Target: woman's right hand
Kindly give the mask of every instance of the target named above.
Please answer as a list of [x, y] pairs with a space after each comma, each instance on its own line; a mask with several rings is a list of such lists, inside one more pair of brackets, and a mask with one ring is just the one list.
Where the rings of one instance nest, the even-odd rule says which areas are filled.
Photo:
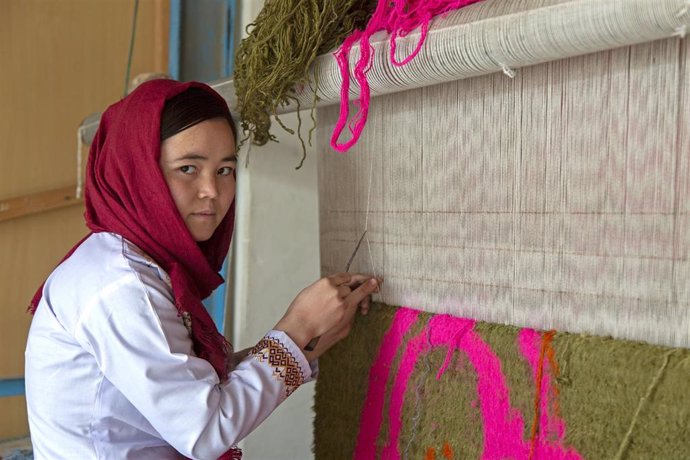
[[290, 305], [282, 319], [278, 322], [274, 329], [284, 331], [302, 350], [314, 338], [326, 335], [324, 343], [320, 342], [313, 352], [309, 353], [309, 360], [316, 358], [338, 341], [347, 336], [353, 323], [356, 311], [361, 306], [363, 310], [368, 309], [370, 295], [377, 290], [383, 280], [368, 275], [344, 273], [339, 273], [319, 280], [301, 291]]

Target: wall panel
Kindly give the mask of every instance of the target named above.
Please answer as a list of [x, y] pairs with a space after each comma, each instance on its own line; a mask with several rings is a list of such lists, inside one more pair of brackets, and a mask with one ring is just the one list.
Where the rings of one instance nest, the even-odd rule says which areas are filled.
[[28, 426], [26, 418], [26, 411], [25, 398], [22, 396], [16, 396], [14, 397], [0, 398], [0, 414], [4, 414], [0, 418], [0, 432], [3, 438], [15, 438], [25, 435], [28, 431]]
[[[3, 70], [0, 81], [0, 157], [3, 166], [0, 170], [0, 201], [32, 193], [47, 191], [76, 183], [76, 130], [86, 115], [103, 110], [124, 94], [134, 1], [113, 0], [5, 0], [0, 3], [0, 66]], [[4, 316], [0, 326], [0, 348], [3, 352], [0, 362], [0, 379], [20, 377], [23, 373], [23, 352], [30, 318], [25, 311], [33, 292], [69, 248], [87, 232], [83, 222], [81, 205], [0, 222], [0, 313]], [[132, 59], [131, 77], [143, 72], [167, 72], [167, 53], [169, 0], [142, 0], [139, 4], [135, 46]], [[0, 399], [0, 438], [26, 433], [26, 418], [23, 400], [19, 405], [14, 398]]]

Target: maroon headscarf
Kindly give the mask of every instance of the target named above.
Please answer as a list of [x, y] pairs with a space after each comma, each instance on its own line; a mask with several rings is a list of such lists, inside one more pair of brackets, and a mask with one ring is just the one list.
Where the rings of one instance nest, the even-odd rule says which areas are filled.
[[[160, 136], [160, 120], [166, 101], [192, 87], [200, 88], [220, 99], [227, 111], [227, 106], [223, 98], [207, 85], [195, 82], [182, 83], [172, 80], [153, 80], [143, 84], [124, 99], [110, 106], [101, 117], [100, 125], [91, 146], [87, 165], [85, 191], [86, 224], [92, 233], [112, 232], [120, 235], [140, 248], [156, 261], [170, 275], [175, 305], [180, 315], [189, 314], [195, 353], [213, 366], [221, 381], [225, 381], [230, 370], [232, 347], [218, 331], [201, 301], [224, 281], [218, 273], [228, 252], [234, 224], [234, 202], [209, 241], [198, 243], [193, 239], [177, 209], [159, 165], [161, 147]], [[42, 296], [42, 286], [34, 296], [30, 309], [34, 313]], [[69, 257], [85, 238], [70, 250], [65, 259]]]

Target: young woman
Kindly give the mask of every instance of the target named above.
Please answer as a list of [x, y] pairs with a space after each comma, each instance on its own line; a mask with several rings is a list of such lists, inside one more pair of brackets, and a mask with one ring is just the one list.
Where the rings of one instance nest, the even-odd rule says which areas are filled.
[[[229, 248], [234, 218], [236, 131], [225, 101], [207, 85], [163, 80], [148, 81], [104, 113], [88, 159], [85, 200], [87, 224], [92, 233], [75, 246], [38, 291], [32, 304], [35, 312], [26, 348], [26, 392], [30, 427], [35, 459], [99, 459], [239, 458], [235, 444], [253, 430], [296, 388], [315, 377], [317, 357], [347, 335], [357, 309], [368, 310], [369, 297], [381, 281], [364, 275], [342, 273], [325, 278], [304, 289], [290, 305], [284, 316], [253, 349], [235, 354], [200, 303], [223, 281], [217, 273]], [[321, 337], [313, 351], [303, 350], [313, 337]]]

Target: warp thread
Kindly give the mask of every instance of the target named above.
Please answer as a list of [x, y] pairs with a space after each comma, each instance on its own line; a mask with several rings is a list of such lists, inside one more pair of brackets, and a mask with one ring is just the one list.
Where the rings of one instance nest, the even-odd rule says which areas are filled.
[[[369, 155], [369, 174], [367, 196], [367, 204], [365, 214], [365, 223], [363, 232], [346, 266], [345, 272], [349, 271], [352, 262], [358, 251], [363, 239], [366, 240], [369, 259], [371, 267], [371, 273], [375, 276], [379, 275], [375, 266], [371, 249], [371, 244], [368, 236], [369, 230], [368, 224], [369, 220], [371, 203], [371, 194], [373, 174], [373, 155]], [[382, 290], [380, 290], [380, 300], [385, 303]]]
[[369, 155], [370, 167], [368, 186], [367, 195], [367, 205], [365, 217], [365, 235], [370, 262], [373, 274], [376, 275], [376, 266], [375, 268], [371, 250], [371, 246], [370, 241], [368, 237], [368, 226], [371, 204], [371, 194], [373, 174], [373, 155]]

